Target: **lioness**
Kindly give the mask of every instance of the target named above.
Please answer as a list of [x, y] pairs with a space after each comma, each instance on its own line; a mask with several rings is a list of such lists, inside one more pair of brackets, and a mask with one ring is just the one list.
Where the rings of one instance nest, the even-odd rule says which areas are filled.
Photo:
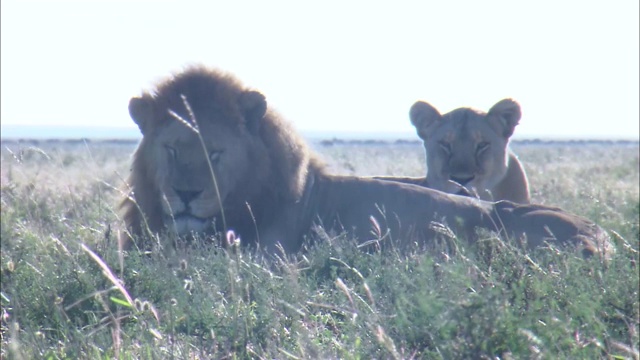
[[427, 102], [418, 101], [411, 107], [410, 118], [426, 150], [427, 173], [425, 178], [391, 177], [376, 177], [382, 179], [416, 184], [451, 193], [470, 193], [486, 200], [508, 200], [520, 203], [530, 203], [530, 198], [528, 181], [522, 165], [515, 154], [509, 148], [509, 139], [521, 117], [520, 105], [512, 99], [504, 99], [495, 104], [487, 113], [469, 108], [460, 108], [443, 115]]
[[273, 252], [279, 242], [287, 253], [297, 251], [315, 223], [339, 231], [343, 230], [363, 241], [380, 238], [398, 248], [403, 248], [413, 243], [428, 244], [436, 234], [430, 221], [444, 221], [460, 235], [471, 240], [479, 228], [520, 237], [524, 234], [530, 246], [539, 246], [546, 240], [570, 243], [590, 254], [610, 251], [607, 233], [590, 221], [555, 208], [506, 202], [492, 203], [473, 198], [454, 195], [413, 185], [349, 176], [336, 176], [329, 174], [290, 125], [269, 108], [263, 94], [246, 88], [231, 75], [199, 66], [192, 66], [160, 83], [155, 90], [130, 99], [129, 113], [142, 132], [143, 137], [133, 156], [132, 170], [128, 182], [131, 192], [121, 203], [125, 224], [134, 240], [148, 229], [152, 232], [171, 231], [180, 235], [194, 233], [207, 234], [234, 229], [244, 242]]

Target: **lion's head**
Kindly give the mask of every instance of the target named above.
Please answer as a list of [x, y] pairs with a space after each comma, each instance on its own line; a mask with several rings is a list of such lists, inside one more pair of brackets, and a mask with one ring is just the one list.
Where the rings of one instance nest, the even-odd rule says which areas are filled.
[[422, 101], [415, 102], [410, 111], [410, 118], [424, 144], [427, 158], [427, 182], [430, 187], [449, 193], [458, 193], [462, 186], [468, 189], [473, 189], [481, 195], [482, 191], [494, 189], [507, 173], [509, 162], [508, 142], [521, 116], [521, 111], [518, 103], [510, 99], [504, 99], [493, 106], [488, 113], [469, 108], [460, 108], [443, 115], [431, 105]]
[[[139, 127], [143, 137], [134, 155], [129, 184], [132, 195], [123, 201], [125, 223], [133, 234], [143, 233], [146, 223], [151, 231], [173, 230], [179, 234], [211, 232], [215, 224], [217, 230], [222, 230], [223, 222], [234, 219], [225, 219], [225, 210], [234, 214], [249, 201], [266, 194], [273, 197], [295, 198], [300, 195], [304, 186], [308, 156], [303, 141], [297, 141], [287, 134], [289, 127], [268, 110], [264, 96], [258, 92], [246, 89], [230, 75], [200, 67], [191, 67], [157, 86], [155, 90], [130, 99], [129, 111], [133, 120]], [[298, 150], [287, 154], [279, 153], [289, 148]]]

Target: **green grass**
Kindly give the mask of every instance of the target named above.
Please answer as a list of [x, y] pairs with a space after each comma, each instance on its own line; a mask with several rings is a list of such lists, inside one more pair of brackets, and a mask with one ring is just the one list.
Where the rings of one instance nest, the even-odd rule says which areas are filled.
[[[516, 146], [530, 178], [535, 202], [556, 205], [590, 218], [613, 232], [618, 252], [608, 264], [550, 248], [528, 253], [488, 235], [474, 246], [456, 240], [457, 253], [362, 253], [350, 238], [322, 236], [303, 253], [276, 261], [266, 261], [238, 248], [224, 250], [208, 245], [193, 245], [176, 249], [155, 249], [149, 256], [131, 252], [121, 259], [114, 241], [119, 223], [115, 208], [122, 179], [126, 177], [132, 145], [93, 143], [85, 144], [41, 143], [36, 146], [4, 142], [2, 151], [1, 196], [1, 357], [8, 359], [95, 359], [320, 358], [368, 359], [373, 358], [543, 358], [637, 358], [639, 345], [639, 285], [638, 266], [640, 200], [638, 146]], [[335, 173], [366, 175], [423, 175], [424, 167], [422, 150], [418, 145], [342, 146], [318, 147]]]

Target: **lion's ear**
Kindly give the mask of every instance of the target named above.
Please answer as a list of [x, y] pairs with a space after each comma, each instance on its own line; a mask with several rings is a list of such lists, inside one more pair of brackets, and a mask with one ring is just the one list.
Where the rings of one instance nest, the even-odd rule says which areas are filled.
[[417, 101], [410, 109], [410, 117], [411, 121], [415, 128], [420, 138], [426, 139], [431, 127], [437, 123], [442, 120], [442, 115], [431, 105], [425, 102], [421, 101]]
[[239, 100], [239, 104], [246, 121], [246, 125], [249, 131], [255, 134], [258, 130], [262, 120], [267, 110], [267, 104], [264, 95], [256, 91], [246, 91], [241, 94]]
[[154, 104], [153, 99], [149, 94], [145, 94], [141, 97], [135, 97], [131, 98], [128, 107], [130, 115], [133, 120], [138, 126], [142, 134], [145, 135], [145, 131], [149, 129], [154, 117]]
[[489, 123], [495, 130], [498, 134], [506, 138], [511, 137], [521, 117], [521, 109], [519, 104], [515, 101], [511, 99], [503, 99], [494, 105], [488, 112], [487, 117]]

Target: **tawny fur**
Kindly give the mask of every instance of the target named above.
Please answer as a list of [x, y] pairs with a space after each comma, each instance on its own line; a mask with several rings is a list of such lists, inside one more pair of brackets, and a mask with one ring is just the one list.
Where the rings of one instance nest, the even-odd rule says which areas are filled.
[[[410, 184], [329, 174], [290, 125], [269, 108], [262, 94], [246, 88], [228, 74], [196, 65], [170, 77], [150, 92], [131, 99], [129, 107], [132, 118], [140, 128], [143, 138], [134, 154], [129, 184], [131, 192], [121, 203], [125, 224], [134, 241], [144, 238], [147, 226], [152, 234], [171, 230], [181, 235], [194, 232], [206, 235], [234, 230], [245, 244], [274, 252], [278, 243], [288, 252], [297, 252], [305, 239], [319, 223], [328, 231], [346, 232], [363, 242], [379, 240], [378, 244], [403, 249], [417, 244], [428, 246], [438, 234], [431, 221], [447, 223], [459, 236], [473, 241], [478, 228], [520, 238], [525, 235], [530, 247], [540, 246], [547, 241], [576, 246], [587, 254], [600, 253], [608, 254], [612, 250], [606, 232], [588, 220], [555, 208], [538, 205], [520, 205], [509, 202], [492, 203], [469, 197], [454, 195]], [[182, 122], [198, 127], [207, 149], [202, 149], [197, 134]], [[214, 189], [209, 163], [213, 169], [218, 186], [218, 193]]]
[[385, 180], [412, 183], [450, 193], [468, 193], [486, 200], [506, 200], [522, 203], [530, 203], [529, 183], [523, 167], [515, 153], [509, 147], [509, 140], [521, 116], [521, 111], [518, 103], [510, 99], [504, 99], [493, 106], [487, 113], [469, 108], [460, 108], [442, 115], [431, 105], [421, 101], [416, 102], [411, 108], [410, 118], [419, 136], [423, 141], [426, 153], [426, 177], [420, 178], [392, 177], [376, 177]]

